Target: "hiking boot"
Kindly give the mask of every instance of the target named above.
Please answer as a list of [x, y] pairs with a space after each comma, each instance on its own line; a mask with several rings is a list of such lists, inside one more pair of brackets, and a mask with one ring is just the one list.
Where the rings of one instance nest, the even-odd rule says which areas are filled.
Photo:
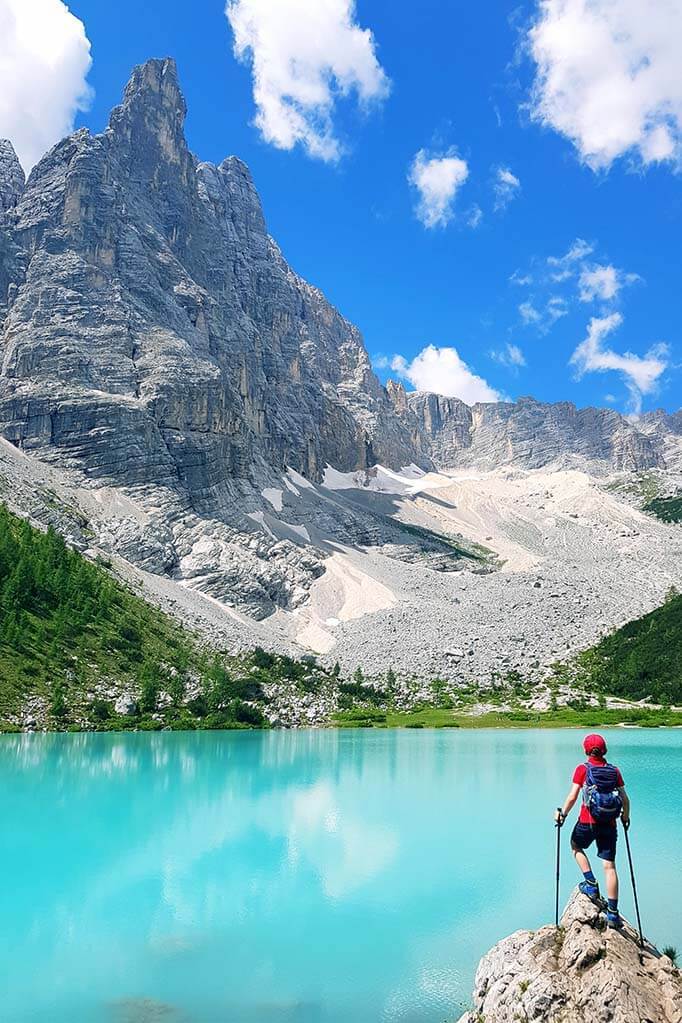
[[578, 887], [581, 892], [592, 899], [599, 899], [600, 895], [599, 890], [599, 886], [596, 880], [594, 881], [583, 880], [583, 881], [579, 883]]
[[623, 929], [624, 922], [618, 911], [608, 910], [606, 915], [607, 919], [607, 927], [618, 930]]

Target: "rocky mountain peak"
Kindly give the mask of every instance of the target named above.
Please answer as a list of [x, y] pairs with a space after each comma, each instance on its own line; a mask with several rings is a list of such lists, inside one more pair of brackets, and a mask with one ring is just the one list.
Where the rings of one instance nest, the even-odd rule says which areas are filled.
[[[0, 374], [0, 433], [51, 458], [72, 460], [92, 476], [105, 475], [119, 484], [171, 482], [181, 498], [225, 514], [238, 479], [258, 486], [287, 465], [319, 480], [327, 463], [349, 470], [382, 461], [400, 465], [415, 460], [410, 436], [373, 372], [359, 332], [290, 268], [267, 231], [258, 195], [246, 165], [232, 156], [217, 166], [199, 162], [189, 150], [183, 132], [186, 108], [173, 60], [151, 60], [135, 69], [105, 133], [94, 136], [84, 129], [57, 144], [36, 167], [22, 196], [0, 274], [0, 288], [9, 296], [2, 334], [3, 370]], [[50, 420], [73, 401], [71, 442]], [[23, 401], [43, 402], [37, 418]]]
[[11, 142], [7, 139], [0, 139], [0, 215], [9, 209], [15, 206], [25, 186], [25, 175]]
[[131, 162], [134, 172], [143, 177], [153, 177], [160, 165], [175, 165], [185, 177], [194, 165], [184, 137], [184, 125], [187, 109], [180, 87], [175, 61], [170, 58], [150, 60], [134, 68], [124, 92], [122, 104], [111, 111], [109, 126], [114, 145]]
[[110, 116], [110, 125], [115, 128], [124, 118], [135, 118], [139, 113], [147, 114], [154, 113], [172, 123], [179, 122], [181, 129], [186, 115], [186, 104], [180, 87], [176, 62], [171, 58], [153, 58], [134, 68], [124, 91], [122, 103], [113, 109]]

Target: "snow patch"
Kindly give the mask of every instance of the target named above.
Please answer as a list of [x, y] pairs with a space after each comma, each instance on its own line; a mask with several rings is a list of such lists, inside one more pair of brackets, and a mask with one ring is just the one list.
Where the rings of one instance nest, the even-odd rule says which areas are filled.
[[424, 477], [427, 473], [414, 463], [408, 465], [400, 468], [400, 473], [401, 475], [410, 479], [418, 479]]
[[287, 466], [287, 474], [292, 481], [299, 487], [303, 489], [315, 489], [313, 484], [291, 467]]
[[414, 465], [407, 466], [398, 473], [378, 464], [369, 469], [344, 473], [327, 464], [322, 484], [329, 490], [341, 490], [360, 489], [405, 496], [412, 496], [422, 492], [451, 486], [452, 481], [450, 477], [437, 473], [425, 473]]
[[286, 522], [285, 525], [307, 543], [310, 543], [310, 536], [308, 531], [306, 527], [302, 525], [298, 525]]
[[273, 488], [266, 488], [261, 491], [261, 495], [270, 503], [276, 512], [281, 512], [283, 507], [283, 492], [281, 489]]
[[300, 497], [300, 492], [288, 478], [284, 475], [283, 481], [288, 491], [292, 493], [297, 497]]
[[247, 513], [247, 517], [257, 523], [263, 530], [266, 533], [272, 538], [276, 540], [277, 538], [265, 521], [264, 513], [260, 510], [255, 512]]

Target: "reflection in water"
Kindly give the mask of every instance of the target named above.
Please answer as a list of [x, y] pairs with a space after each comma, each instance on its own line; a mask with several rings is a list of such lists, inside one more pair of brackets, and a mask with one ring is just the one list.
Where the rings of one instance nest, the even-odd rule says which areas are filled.
[[[10, 979], [2, 1017], [13, 1023], [109, 1023], [168, 1019], [169, 1023], [290, 1021], [336, 1023], [350, 1019], [431, 1023], [456, 1016], [468, 997], [477, 956], [503, 932], [544, 922], [550, 913], [553, 831], [549, 817], [580, 755], [577, 733], [360, 731], [7, 736], [0, 738], [0, 810], [5, 827], [0, 843], [0, 866], [7, 879], [0, 923], [0, 956]], [[669, 803], [659, 804], [646, 822], [647, 848], [637, 850], [642, 871], [670, 890], [679, 865], [679, 832], [671, 779]], [[682, 735], [678, 732], [626, 733], [613, 738], [631, 791], [662, 754], [682, 782]], [[645, 891], [642, 898], [666, 941], [675, 939], [680, 907]]]

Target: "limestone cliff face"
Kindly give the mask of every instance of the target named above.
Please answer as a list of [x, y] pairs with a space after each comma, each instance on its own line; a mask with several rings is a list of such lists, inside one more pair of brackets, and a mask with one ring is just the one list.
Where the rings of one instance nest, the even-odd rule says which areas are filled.
[[382, 460], [395, 465], [414, 460], [409, 436], [374, 373], [357, 330], [289, 268], [267, 232], [258, 196], [245, 164], [232, 156], [218, 166], [198, 162], [187, 147], [183, 131], [185, 108], [173, 60], [154, 60], [134, 70], [121, 106], [113, 110], [107, 131], [95, 138], [83, 129], [61, 142], [35, 167], [24, 189], [11, 148], [0, 149], [0, 201], [7, 238], [0, 252], [1, 298], [6, 304], [1, 338], [0, 431], [21, 447], [121, 484], [169, 485], [185, 491], [193, 508], [208, 508], [237, 482], [289, 464], [311, 478], [319, 478], [327, 461], [349, 470]]
[[560, 930], [548, 925], [535, 932], [519, 931], [503, 940], [482, 958], [476, 974], [474, 992], [474, 1009], [463, 1016], [459, 1023], [515, 1023], [532, 1020], [536, 1023], [680, 1023], [682, 1019], [682, 977], [671, 961], [648, 944], [641, 953], [637, 934], [628, 924], [622, 933], [605, 929], [604, 916], [586, 896], [575, 893], [562, 916]]
[[667, 467], [677, 471], [682, 471], [682, 409], [670, 415], [661, 409], [642, 415], [639, 425], [641, 430], [662, 453]]
[[552, 464], [635, 471], [665, 465], [660, 437], [654, 437], [613, 410], [591, 408], [579, 409], [569, 402], [546, 404], [525, 397], [514, 403], [477, 404], [470, 407], [460, 400], [427, 393], [408, 394], [408, 407], [415, 417], [425, 440], [424, 449], [441, 469], [468, 466], [489, 469], [511, 464], [531, 470]]
[[25, 177], [10, 141], [0, 138], [0, 325], [6, 316], [8, 302], [13, 298], [17, 288], [17, 282], [21, 279], [25, 265], [22, 251], [15, 241], [12, 232], [12, 214], [25, 185]]

